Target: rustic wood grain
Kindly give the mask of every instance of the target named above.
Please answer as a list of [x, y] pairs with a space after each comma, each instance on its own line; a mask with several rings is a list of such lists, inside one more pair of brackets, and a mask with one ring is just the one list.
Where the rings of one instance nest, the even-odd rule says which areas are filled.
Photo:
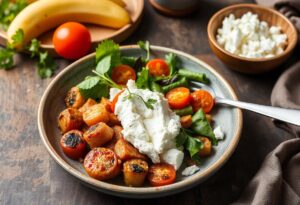
[[[82, 204], [87, 205], [92, 204], [123, 205], [140, 204], [146, 205], [161, 204], [208, 204], [217, 205], [230, 203], [238, 197], [245, 186], [257, 170], [266, 154], [281, 142], [289, 138], [289, 135], [274, 126], [270, 119], [248, 112], [244, 112], [244, 125], [242, 137], [236, 151], [222, 169], [202, 184], [192, 189], [176, 195], [155, 199], [143, 200], [125, 199], [107, 195], [93, 190], [83, 185], [73, 177], [63, 170], [48, 154], [40, 139], [37, 126], [37, 107], [44, 90], [52, 79], [42, 80], [37, 77], [34, 62], [26, 56], [18, 56], [18, 62], [15, 69], [8, 71], [0, 70], [0, 186], [0, 204], [9, 204], [16, 205], [27, 204], [60, 205]], [[270, 96], [273, 85], [283, 69], [293, 62], [293, 58], [279, 69], [274, 72], [258, 76], [252, 76], [240, 74], [227, 69], [212, 53], [208, 44], [206, 32], [207, 23], [212, 14], [224, 6], [243, 1], [227, 1], [207, 0], [202, 1], [198, 11], [189, 17], [181, 18], [169, 18], [156, 13], [147, 2], [142, 23], [135, 33], [123, 44], [128, 44], [147, 39], [153, 44], [175, 48], [197, 56], [214, 67], [228, 80], [236, 91], [239, 98], [245, 101], [270, 105]], [[62, 60], [58, 60], [60, 70], [70, 63]], [[296, 52], [300, 52], [299, 46]]]

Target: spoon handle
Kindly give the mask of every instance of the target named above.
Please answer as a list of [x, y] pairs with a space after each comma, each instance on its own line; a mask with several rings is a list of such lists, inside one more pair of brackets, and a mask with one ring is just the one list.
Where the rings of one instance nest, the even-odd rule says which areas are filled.
[[218, 104], [223, 104], [232, 106], [248, 110], [276, 119], [289, 123], [299, 126], [300, 126], [300, 110], [293, 109], [289, 109], [276, 107], [261, 105], [237, 101], [221, 98], [215, 98], [215, 103]]

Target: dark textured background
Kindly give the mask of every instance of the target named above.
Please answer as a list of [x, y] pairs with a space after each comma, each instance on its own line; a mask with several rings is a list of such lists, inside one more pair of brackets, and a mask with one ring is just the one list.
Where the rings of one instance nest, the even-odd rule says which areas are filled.
[[[256, 172], [265, 156], [281, 142], [289, 138], [288, 134], [275, 127], [270, 119], [248, 112], [243, 112], [244, 120], [243, 131], [240, 142], [235, 152], [223, 168], [204, 183], [194, 188], [179, 194], [158, 199], [138, 200], [120, 198], [103, 194], [86, 187], [65, 171], [49, 156], [40, 139], [37, 126], [37, 107], [44, 90], [52, 79], [42, 80], [36, 75], [34, 63], [25, 56], [19, 56], [17, 67], [10, 71], [0, 70], [0, 204], [11, 204], [15, 205], [28, 204], [53, 204], [57, 205], [80, 204], [142, 204], [208, 204], [216, 205], [227, 204], [237, 199], [248, 182]], [[291, 59], [277, 71], [257, 76], [250, 76], [237, 73], [226, 69], [224, 65], [214, 56], [209, 47], [207, 39], [206, 29], [209, 18], [219, 9], [231, 4], [252, 1], [228, 1], [206, 0], [201, 2], [199, 9], [193, 15], [183, 18], [169, 18], [155, 12], [147, 1], [142, 22], [134, 34], [122, 44], [132, 44], [140, 40], [149, 40], [151, 44], [174, 48], [194, 55], [211, 65], [223, 75], [231, 84], [237, 93], [240, 100], [269, 105], [271, 90], [279, 75], [293, 60]], [[64, 68], [69, 62], [58, 60], [60, 70]]]

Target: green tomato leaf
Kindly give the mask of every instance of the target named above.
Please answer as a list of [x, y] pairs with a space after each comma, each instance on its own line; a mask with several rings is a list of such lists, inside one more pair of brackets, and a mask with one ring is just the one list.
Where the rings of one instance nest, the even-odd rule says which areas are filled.
[[105, 57], [98, 62], [96, 69], [97, 72], [103, 75], [109, 72], [109, 71], [111, 67], [111, 63], [112, 57], [113, 56], [109, 55]]
[[199, 135], [205, 136], [209, 138], [212, 142], [213, 145], [217, 145], [218, 144], [217, 139], [216, 139], [212, 128], [206, 118], [205, 114], [202, 109], [200, 109], [193, 115], [192, 120], [192, 125], [191, 127], [193, 131]]
[[145, 68], [144, 67], [141, 71], [141, 72], [138, 73], [138, 75], [136, 83], [137, 88], [142, 89], [149, 89], [149, 70]]

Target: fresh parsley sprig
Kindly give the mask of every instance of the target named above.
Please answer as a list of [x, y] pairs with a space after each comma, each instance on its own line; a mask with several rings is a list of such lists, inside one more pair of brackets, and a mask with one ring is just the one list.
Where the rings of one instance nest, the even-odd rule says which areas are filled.
[[141, 49], [145, 50], [146, 52], [146, 60], [147, 62], [150, 58], [150, 45], [149, 41], [138, 41], [137, 43]]
[[13, 20], [21, 10], [22, 10], [29, 4], [25, 1], [27, 0], [16, 0], [13, 2], [12, 2], [9, 0], [2, 0], [0, 4], [0, 24], [3, 29], [6, 30]]
[[132, 100], [134, 96], [138, 98], [142, 101], [143, 101], [143, 102], [147, 108], [152, 110], [154, 109], [153, 105], [158, 101], [156, 100], [151, 98], [146, 101], [142, 98], [143, 97], [139, 95], [130, 91], [127, 87], [126, 90], [127, 90], [129, 94], [125, 97], [124, 96], [123, 101], [128, 100]]

